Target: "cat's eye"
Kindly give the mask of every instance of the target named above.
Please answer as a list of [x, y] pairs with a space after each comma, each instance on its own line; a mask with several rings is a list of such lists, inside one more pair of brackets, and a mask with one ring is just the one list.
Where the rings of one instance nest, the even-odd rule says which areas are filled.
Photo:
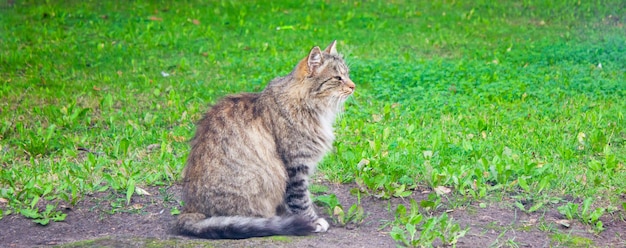
[[342, 77], [340, 76], [335, 76], [334, 78], [339, 81], [342, 81]]

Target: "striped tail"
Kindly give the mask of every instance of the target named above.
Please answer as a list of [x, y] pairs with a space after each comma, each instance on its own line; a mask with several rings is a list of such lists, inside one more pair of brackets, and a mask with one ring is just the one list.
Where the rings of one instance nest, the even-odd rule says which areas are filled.
[[315, 229], [311, 222], [305, 218], [300, 216], [289, 216], [283, 217], [277, 216], [270, 218], [244, 217], [240, 216], [223, 216], [206, 218], [205, 215], [196, 213], [186, 213], [180, 215], [176, 224], [176, 231], [180, 234], [193, 236], [210, 239], [240, 239], [278, 235], [294, 235], [301, 236], [311, 234]]

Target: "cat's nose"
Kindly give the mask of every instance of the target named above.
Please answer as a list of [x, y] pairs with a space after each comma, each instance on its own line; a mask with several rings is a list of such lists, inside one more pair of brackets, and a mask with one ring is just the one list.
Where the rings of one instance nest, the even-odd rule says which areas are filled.
[[349, 79], [346, 81], [346, 86], [347, 86], [352, 90], [354, 91], [355, 89], [355, 83]]

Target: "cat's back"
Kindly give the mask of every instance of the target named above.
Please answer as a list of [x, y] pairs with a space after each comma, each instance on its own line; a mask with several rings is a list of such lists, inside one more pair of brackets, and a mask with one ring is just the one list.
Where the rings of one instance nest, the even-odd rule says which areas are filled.
[[259, 121], [260, 117], [261, 107], [258, 102], [260, 93], [241, 93], [239, 94], [229, 95], [220, 100], [207, 111], [202, 119], [197, 124], [196, 134], [191, 143], [192, 149], [200, 142], [212, 142], [209, 140], [204, 140], [211, 137], [218, 138], [223, 135], [237, 135], [231, 130], [244, 129], [250, 124], [255, 123], [261, 124]]
[[240, 118], [249, 119], [256, 116], [253, 112], [258, 106], [258, 100], [261, 93], [240, 93], [226, 96], [219, 101], [208, 110], [203, 119], [197, 125], [201, 125], [203, 121], [211, 120], [212, 118], [219, 117], [223, 115], [229, 116], [236, 113], [243, 114], [246, 115], [232, 116], [232, 118]]
[[226, 96], [210, 108], [202, 119], [198, 122], [195, 135], [191, 142], [191, 152], [188, 159], [186, 174], [206, 174], [207, 170], [220, 170], [212, 173], [226, 173], [224, 169], [240, 171], [262, 165], [268, 162], [276, 162], [277, 157], [274, 153], [275, 149], [274, 138], [268, 120], [266, 109], [260, 99], [260, 93], [240, 93]]

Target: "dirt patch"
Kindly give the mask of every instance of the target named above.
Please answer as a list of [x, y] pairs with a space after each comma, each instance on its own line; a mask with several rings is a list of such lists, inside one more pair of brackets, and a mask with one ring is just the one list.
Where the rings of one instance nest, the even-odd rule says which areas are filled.
[[[362, 197], [361, 202], [367, 216], [361, 226], [349, 228], [334, 226], [326, 233], [302, 237], [278, 237], [256, 238], [241, 240], [204, 240], [175, 235], [169, 231], [175, 216], [170, 215], [170, 209], [178, 204], [172, 199], [180, 199], [180, 186], [176, 185], [165, 190], [157, 188], [149, 188], [150, 196], [134, 196], [130, 207], [116, 207], [116, 201], [125, 197], [101, 193], [86, 197], [75, 206], [66, 210], [67, 216], [65, 221], [51, 223], [47, 226], [41, 226], [19, 215], [11, 215], [0, 220], [0, 247], [22, 247], [62, 245], [69, 247], [144, 247], [148, 246], [165, 247], [179, 246], [190, 247], [214, 246], [223, 247], [396, 247], [389, 234], [391, 227], [385, 224], [394, 220], [393, 212], [398, 204], [408, 205], [408, 199], [381, 200], [373, 197]], [[597, 235], [589, 231], [590, 227], [574, 222], [571, 227], [566, 229], [554, 222], [562, 218], [555, 207], [540, 213], [526, 214], [504, 204], [500, 203], [481, 207], [472, 205], [455, 209], [448, 214], [463, 227], [470, 227], [470, 231], [458, 241], [457, 247], [504, 246], [533, 247], [564, 246], [581, 246], [622, 247], [626, 246], [626, 223], [617, 217], [608, 215], [603, 219], [606, 230]], [[348, 208], [358, 200], [348, 192], [355, 185], [328, 185], [328, 193], [334, 193], [344, 207]], [[428, 197], [425, 193], [414, 192], [411, 197], [419, 201]], [[325, 211], [318, 208], [319, 213], [324, 215]]]

